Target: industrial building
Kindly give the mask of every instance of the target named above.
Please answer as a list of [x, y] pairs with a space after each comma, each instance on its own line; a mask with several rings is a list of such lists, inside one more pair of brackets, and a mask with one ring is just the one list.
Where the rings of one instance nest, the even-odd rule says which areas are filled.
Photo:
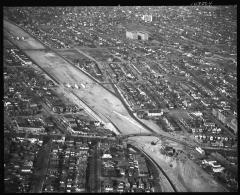
[[147, 41], [149, 39], [150, 33], [151, 32], [149, 32], [142, 27], [137, 25], [131, 25], [127, 27], [126, 30], [126, 37], [130, 39], [140, 40]]
[[142, 19], [146, 22], [152, 22], [153, 18], [152, 15], [143, 15]]
[[126, 33], [126, 37], [130, 39], [144, 40], [144, 41], [148, 40], [149, 36], [150, 35], [146, 32], [142, 31], [135, 31], [137, 30], [133, 31], [128, 31], [127, 29]]

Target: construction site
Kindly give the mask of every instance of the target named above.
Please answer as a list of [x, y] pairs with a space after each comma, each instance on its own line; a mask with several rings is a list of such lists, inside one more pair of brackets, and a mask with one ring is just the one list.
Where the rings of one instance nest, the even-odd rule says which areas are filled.
[[[158, 171], [157, 178], [160, 180], [162, 192], [224, 192], [228, 190], [213, 179], [212, 176], [202, 169], [197, 163], [206, 158], [204, 151], [199, 147], [199, 143], [184, 136], [184, 134], [164, 131], [164, 127], [157, 124], [154, 117], [147, 119], [138, 116], [135, 111], [140, 109], [135, 105], [130, 104], [126, 94], [122, 93], [121, 87], [126, 89], [130, 88], [129, 94], [133, 92], [130, 86], [124, 84], [127, 77], [128, 78], [131, 84], [145, 82], [138, 78], [140, 74], [133, 68], [132, 74], [127, 72], [127, 63], [128, 59], [123, 60], [115, 53], [107, 49], [80, 47], [57, 49], [52, 49], [44, 44], [38, 39], [25, 31], [20, 27], [4, 19], [4, 32], [9, 40], [21, 50], [57, 85], [55, 92], [77, 105], [96, 121], [100, 123], [107, 129], [111, 130], [118, 139], [125, 144], [137, 149]], [[105, 178], [101, 178], [102, 186], [106, 192], [111, 191]], [[185, 111], [166, 111], [171, 115], [187, 115]], [[149, 104], [153, 103], [139, 87], [138, 88], [141, 94]], [[101, 164], [99, 160], [92, 159], [92, 167], [95, 163]], [[91, 154], [98, 156], [98, 146], [96, 146], [96, 152]], [[101, 166], [109, 166], [104, 159]], [[149, 111], [138, 101], [139, 106]], [[119, 78], [124, 73], [126, 77]], [[131, 185], [135, 185], [133, 181], [130, 181]], [[122, 188], [120, 183], [118, 188]]]

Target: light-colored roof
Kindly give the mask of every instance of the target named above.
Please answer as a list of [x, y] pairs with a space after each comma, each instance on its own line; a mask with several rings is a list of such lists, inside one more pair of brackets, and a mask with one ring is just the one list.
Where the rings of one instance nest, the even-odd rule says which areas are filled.
[[151, 34], [150, 31], [147, 30], [146, 27], [135, 24], [129, 24], [127, 25], [126, 26], [126, 30], [128, 31], [135, 32], [139, 32]]

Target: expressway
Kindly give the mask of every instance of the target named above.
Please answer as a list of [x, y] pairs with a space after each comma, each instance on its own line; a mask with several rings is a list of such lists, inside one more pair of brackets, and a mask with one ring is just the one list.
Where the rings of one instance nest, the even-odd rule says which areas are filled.
[[[12, 42], [22, 50], [28, 56], [52, 78], [61, 85], [65, 83], [93, 83], [95, 82], [81, 71], [66, 61], [61, 57], [54, 52], [46, 48], [46, 51], [41, 50], [43, 46], [39, 47], [40, 43], [35, 39], [36, 47], [34, 47], [33, 40], [31, 37], [31, 44], [27, 44], [30, 35], [18, 27], [4, 20], [4, 28], [8, 29], [14, 36], [25, 35], [23, 36], [27, 38], [24, 40], [9, 40]], [[129, 115], [128, 111], [117, 97], [99, 84], [97, 82], [91, 89], [87, 89], [81, 88], [81, 90], [75, 91], [74, 96], [72, 92], [64, 93], [70, 97], [68, 98], [74, 102], [77, 100], [73, 96], [77, 97], [83, 101], [87, 105], [96, 113], [100, 116], [101, 120], [106, 123], [110, 123], [109, 122], [108, 116], [114, 124], [118, 127], [122, 134], [134, 133], [139, 132], [150, 132], [142, 126]], [[127, 117], [130, 120], [126, 120]]]
[[[118, 98], [115, 94], [111, 93], [99, 83], [98, 83], [90, 89], [87, 88], [75, 91], [74, 94], [70, 91], [67, 93], [65, 93], [69, 99], [74, 102], [77, 100], [72, 96], [76, 97], [89, 107], [94, 113], [98, 115], [104, 123], [112, 123], [114, 127], [118, 129], [122, 135], [135, 134], [144, 133], [153, 135], [153, 130], [139, 121], [130, 113], [123, 101]], [[23, 36], [26, 38], [23, 40], [16, 40], [9, 37], [10, 41], [16, 45], [19, 48], [37, 64], [48, 75], [61, 85], [65, 83], [92, 83], [97, 82], [68, 62], [58, 54], [52, 50], [46, 47], [41, 43], [34, 38], [19, 27], [5, 20], [4, 21], [4, 29], [7, 29], [14, 36]], [[157, 135], [159, 136], [163, 136], [168, 139], [179, 142], [180, 141], [182, 145], [184, 142], [173, 138], [172, 136], [164, 134], [166, 132], [158, 132], [164, 135]], [[140, 144], [145, 142], [144, 137], [140, 142]], [[186, 142], [184, 143], [189, 146]]]
[[[79, 69], [65, 60], [63, 57], [56, 53], [39, 41], [38, 41], [19, 27], [9, 22], [4, 20], [4, 31], [7, 35], [11, 35], [9, 38], [11, 42], [24, 51], [50, 78], [60, 85], [62, 85], [66, 79], [74, 82], [71, 83], [79, 83], [81, 82], [96, 83], [91, 89], [84, 89], [76, 91], [69, 91], [64, 89], [66, 95], [68, 95], [72, 101], [82, 105], [89, 114], [103, 123], [105, 123], [107, 127], [113, 130], [117, 134], [127, 135], [129, 134], [137, 136], [144, 133], [167, 138], [171, 140], [193, 148], [193, 145], [178, 139], [177, 139], [163, 131], [156, 133], [150, 128], [135, 117], [131, 112], [125, 102], [121, 99], [121, 95], [117, 93], [117, 95], [108, 90], [95, 80], [91, 78]], [[11, 36], [24, 36], [26, 40], [20, 40], [12, 39]]]
[[[80, 102], [81, 99], [81, 105], [85, 104], [84, 109], [88, 108], [89, 113], [91, 112], [94, 117], [106, 124], [112, 124], [112, 129], [119, 131], [121, 135], [136, 134], [143, 134], [145, 133], [157, 136], [163, 136], [174, 141], [187, 145], [191, 147], [188, 143], [177, 139], [170, 135], [165, 132], [160, 132], [157, 134], [150, 128], [135, 117], [131, 112], [125, 103], [121, 98], [119, 101], [120, 94], [118, 96], [110, 91], [106, 90], [105, 87], [98, 83], [73, 65], [68, 62], [49, 48], [45, 47], [45, 46], [23, 30], [17, 26], [9, 22], [4, 20], [4, 28], [14, 36], [22, 36], [26, 37], [25, 40], [9, 40], [21, 49], [48, 75], [56, 82], [61, 85], [66, 82], [71, 83], [81, 83], [79, 82], [87, 83], [97, 83], [90, 89], [83, 89], [75, 91], [65, 91], [64, 89], [66, 95], [74, 102]], [[28, 45], [28, 40], [32, 41]], [[47, 51], [44, 51], [44, 46]]]

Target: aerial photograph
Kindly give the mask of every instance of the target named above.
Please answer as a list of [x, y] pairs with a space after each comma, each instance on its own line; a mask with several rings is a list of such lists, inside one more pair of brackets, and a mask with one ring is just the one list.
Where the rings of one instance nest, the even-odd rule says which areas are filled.
[[237, 71], [237, 5], [141, 6], [117, 6], [3, 6], [3, 79], [4, 149], [3, 176], [5, 193], [124, 193], [199, 192], [238, 192], [238, 184]]

